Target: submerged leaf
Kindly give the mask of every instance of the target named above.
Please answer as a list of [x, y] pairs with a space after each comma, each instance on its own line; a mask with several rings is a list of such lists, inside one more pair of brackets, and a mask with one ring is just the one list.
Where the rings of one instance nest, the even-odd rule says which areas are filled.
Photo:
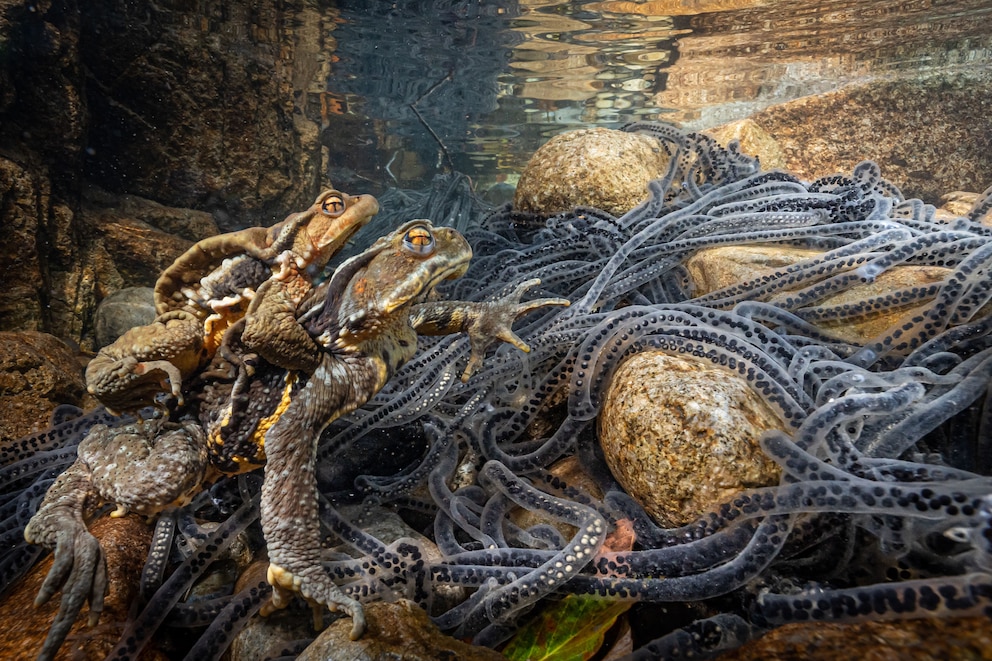
[[605, 633], [612, 627], [618, 617], [631, 607], [632, 602], [605, 599], [591, 596], [568, 595], [563, 600], [544, 609], [542, 613], [519, 630], [502, 651], [503, 655], [512, 661], [540, 661], [544, 660], [567, 661], [589, 659], [598, 652], [603, 643]]

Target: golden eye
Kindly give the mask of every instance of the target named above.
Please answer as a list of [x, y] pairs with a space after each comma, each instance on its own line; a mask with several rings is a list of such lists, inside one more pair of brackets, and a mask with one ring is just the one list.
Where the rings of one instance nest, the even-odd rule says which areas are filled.
[[435, 247], [435, 240], [433, 235], [428, 228], [421, 226], [415, 226], [406, 232], [403, 238], [403, 243], [404, 247], [417, 254], [426, 256], [432, 253]]
[[328, 196], [321, 204], [321, 207], [324, 214], [331, 216], [340, 216], [345, 210], [345, 202], [342, 196], [337, 194]]

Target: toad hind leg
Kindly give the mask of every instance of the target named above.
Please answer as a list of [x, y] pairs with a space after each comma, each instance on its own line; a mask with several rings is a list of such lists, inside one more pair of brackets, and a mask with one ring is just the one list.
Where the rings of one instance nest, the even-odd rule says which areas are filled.
[[25, 528], [25, 538], [27, 542], [41, 545], [53, 550], [53, 564], [40, 589], [35, 601], [36, 606], [44, 604], [61, 589], [62, 593], [59, 610], [52, 624], [38, 657], [40, 661], [52, 659], [65, 639], [87, 600], [90, 604], [89, 625], [95, 625], [102, 611], [107, 585], [107, 576], [105, 559], [99, 543], [87, 529], [84, 518], [92, 508], [96, 494], [91, 485], [88, 468], [78, 460], [60, 475], [48, 490], [40, 508]]
[[298, 593], [312, 603], [320, 604], [332, 611], [342, 610], [352, 617], [351, 639], [360, 638], [366, 626], [362, 604], [344, 594], [333, 581], [321, 563], [321, 542], [315, 470], [316, 443], [321, 430], [334, 419], [365, 402], [357, 393], [375, 391], [356, 383], [363, 375], [345, 371], [335, 358], [325, 354], [318, 368], [293, 399], [286, 411], [266, 434], [265, 445], [267, 459], [261, 498], [261, 521], [270, 561], [268, 580], [273, 586], [273, 597], [261, 613], [268, 614], [287, 605], [293, 593]]
[[88, 530], [85, 522], [104, 502], [116, 503], [120, 512], [133, 510], [152, 515], [201, 485], [207, 461], [204, 433], [192, 422], [173, 428], [154, 423], [141, 425], [131, 424], [115, 428], [97, 424], [79, 445], [77, 459], [49, 488], [38, 510], [25, 528], [25, 541], [51, 549], [55, 559], [35, 601], [39, 605], [45, 603], [61, 589], [62, 593], [59, 611], [51, 627], [38, 659], [52, 660], [88, 599], [90, 605], [90, 625], [95, 624], [102, 610], [107, 584], [105, 557], [98, 541]]

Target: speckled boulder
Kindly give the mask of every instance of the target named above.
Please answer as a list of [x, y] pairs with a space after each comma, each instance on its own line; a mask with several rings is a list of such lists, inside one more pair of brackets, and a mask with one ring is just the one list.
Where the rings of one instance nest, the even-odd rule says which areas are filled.
[[644, 352], [633, 355], [618, 368], [605, 397], [599, 419], [600, 440], [608, 466], [625, 490], [662, 526], [683, 526], [743, 489], [778, 484], [779, 469], [762, 451], [757, 440], [765, 430], [784, 428], [780, 420], [743, 379], [706, 361], [673, 356], [660, 352]]
[[751, 119], [742, 119], [710, 129], [702, 132], [712, 137], [722, 145], [726, 145], [733, 140], [738, 140], [740, 151], [744, 154], [758, 158], [763, 170], [779, 169], [786, 168], [785, 157], [780, 146], [767, 132]]
[[520, 177], [514, 200], [514, 207], [522, 211], [538, 213], [556, 213], [581, 205], [596, 207], [618, 216], [633, 208], [648, 196], [647, 183], [663, 175], [668, 164], [668, 156], [657, 140], [649, 136], [601, 128], [574, 130], [555, 136], [534, 153]]
[[[694, 295], [698, 296], [778, 270], [807, 259], [813, 259], [822, 254], [816, 251], [780, 246], [727, 246], [703, 250], [687, 260], [686, 266], [694, 286]], [[900, 265], [883, 272], [870, 282], [856, 284], [818, 302], [822, 306], [857, 306], [867, 300], [892, 292], [930, 285], [942, 281], [950, 274], [950, 270], [944, 267], [927, 265]], [[899, 322], [903, 315], [911, 311], [912, 306], [887, 310], [867, 310], [856, 318], [817, 323], [821, 328], [845, 341], [857, 344], [865, 344]], [[787, 291], [772, 296], [769, 301], [775, 304], [791, 294]]]

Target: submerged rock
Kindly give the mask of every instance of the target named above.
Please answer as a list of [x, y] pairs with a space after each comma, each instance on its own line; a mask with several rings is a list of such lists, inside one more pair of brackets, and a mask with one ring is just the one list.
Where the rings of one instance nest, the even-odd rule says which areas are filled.
[[[878, 310], [860, 305], [865, 302], [891, 293], [925, 287], [943, 281], [951, 273], [950, 269], [938, 266], [904, 265], [894, 267], [879, 274], [872, 281], [854, 285], [814, 303], [818, 307], [865, 307], [858, 314], [836, 320], [816, 322], [822, 329], [847, 342], [863, 345], [897, 323], [902, 316], [919, 304]], [[823, 253], [812, 250], [778, 246], [735, 246], [710, 248], [701, 251], [685, 261], [696, 297], [770, 273], [808, 259], [816, 258]], [[780, 303], [791, 295], [789, 290], [772, 295], [768, 300], [773, 303]], [[809, 286], [807, 281], [793, 289]]]
[[786, 164], [784, 154], [778, 142], [754, 121], [750, 119], [742, 119], [703, 132], [715, 139], [722, 145], [726, 145], [733, 140], [738, 140], [740, 151], [745, 154], [757, 157], [764, 170], [780, 169], [785, 168]]
[[635, 354], [620, 364], [605, 395], [599, 421], [600, 440], [609, 469], [628, 493], [662, 526], [679, 526], [691, 522], [707, 510], [727, 500], [742, 489], [778, 484], [779, 468], [763, 454], [757, 441], [761, 433], [771, 428], [783, 429], [782, 423], [746, 382], [728, 371], [713, 366], [710, 362], [673, 356], [653, 351]]
[[568, 210], [578, 206], [592, 206], [618, 216], [633, 208], [648, 196], [647, 183], [663, 175], [668, 162], [667, 154], [655, 138], [639, 134], [601, 128], [570, 131], [554, 137], [534, 153], [520, 177], [514, 199], [514, 207], [522, 211], [547, 214]]
[[75, 351], [57, 337], [34, 331], [0, 332], [0, 442], [16, 439], [47, 426], [51, 411], [59, 404], [81, 404], [85, 391], [82, 366], [77, 360]]
[[839, 171], [847, 172], [862, 160], [875, 160], [887, 178], [900, 187], [907, 198], [918, 197], [929, 203], [937, 203], [941, 195], [950, 190], [983, 190], [992, 179], [992, 159], [988, 158], [992, 143], [992, 123], [989, 105], [992, 77], [986, 73], [950, 75], [920, 80], [882, 81], [852, 85], [833, 92], [806, 97], [758, 111], [752, 117], [782, 148], [787, 168], [802, 178], [810, 180]]
[[866, 661], [972, 661], [992, 658], [992, 635], [986, 617], [954, 619], [928, 618], [892, 622], [880, 621], [839, 624], [823, 622], [795, 623], [780, 627], [738, 649], [719, 656], [720, 661], [782, 661], [796, 659], [811, 661], [845, 661], [853, 657], [852, 650], [857, 650], [857, 658]]
[[95, 318], [95, 348], [99, 349], [110, 344], [132, 327], [150, 324], [155, 318], [154, 292], [152, 287], [129, 287], [117, 291], [104, 299], [97, 308]]
[[323, 661], [327, 659], [347, 659], [355, 661], [385, 661], [391, 659], [402, 659], [406, 661], [433, 661], [439, 659], [482, 660], [505, 661], [505, 657], [490, 649], [471, 645], [441, 633], [430, 620], [426, 612], [412, 601], [401, 599], [394, 603], [373, 602], [365, 605], [368, 627], [363, 637], [356, 641], [350, 640], [351, 622], [346, 618], [340, 619], [331, 624], [304, 652], [297, 657], [297, 661]]

